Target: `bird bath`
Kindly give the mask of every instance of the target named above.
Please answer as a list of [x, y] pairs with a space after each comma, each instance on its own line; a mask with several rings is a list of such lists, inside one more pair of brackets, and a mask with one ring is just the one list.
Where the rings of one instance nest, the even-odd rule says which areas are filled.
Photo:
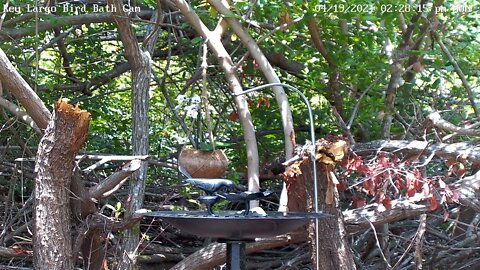
[[[316, 244], [316, 254], [318, 263], [318, 218], [325, 218], [329, 215], [319, 212], [318, 205], [317, 185], [316, 181], [317, 177], [316, 166], [312, 166], [314, 183], [314, 213], [282, 212], [251, 213], [249, 207], [249, 202], [267, 197], [272, 193], [268, 191], [260, 192], [251, 192], [223, 193], [218, 191], [224, 188], [239, 188], [233, 181], [225, 179], [192, 178], [180, 168], [182, 173], [189, 177], [185, 181], [195, 187], [204, 190], [206, 195], [197, 198], [207, 206], [207, 211], [192, 211], [170, 212], [163, 211], [151, 212], [144, 214], [147, 216], [159, 218], [185, 232], [202, 237], [211, 237], [227, 244], [227, 270], [245, 270], [245, 246], [247, 242], [255, 241], [255, 238], [265, 238], [278, 236], [298, 229], [305, 225], [311, 220], [315, 220], [315, 229], [317, 233]], [[289, 85], [278, 83], [273, 83], [250, 89], [240, 93], [236, 93], [235, 97], [273, 86], [284, 86], [298, 93], [307, 106], [309, 114], [312, 146], [310, 157], [315, 163], [315, 141], [313, 115], [309, 102], [299, 90]], [[212, 207], [218, 200], [227, 200], [233, 202], [244, 202], [246, 210], [242, 213], [231, 211], [212, 212]]]

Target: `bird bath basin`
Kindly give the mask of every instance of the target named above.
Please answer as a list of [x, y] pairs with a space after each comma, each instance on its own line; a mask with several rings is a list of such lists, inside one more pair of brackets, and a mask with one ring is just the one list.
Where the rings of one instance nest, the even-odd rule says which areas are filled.
[[[231, 180], [223, 179], [204, 179], [188, 178], [185, 182], [204, 191], [207, 195], [201, 196], [197, 199], [207, 206], [207, 211], [181, 211], [175, 212], [159, 211], [146, 213], [145, 216], [159, 218], [186, 233], [207, 238], [211, 237], [227, 244], [227, 269], [232, 270], [245, 270], [245, 243], [255, 241], [255, 238], [266, 238], [281, 235], [298, 229], [304, 225], [310, 220], [325, 217], [323, 213], [272, 212], [268, 212], [260, 214], [250, 211], [249, 204], [250, 200], [254, 200], [266, 198], [273, 193], [269, 191], [257, 192], [252, 192], [244, 191], [235, 193], [231, 192], [224, 193], [219, 191], [228, 188], [232, 189], [239, 188]], [[245, 206], [244, 212], [230, 211], [220, 211], [212, 212], [213, 205], [220, 200], [226, 200], [232, 202], [243, 202]]]
[[253, 212], [246, 216], [235, 211], [221, 211], [213, 215], [209, 215], [206, 211], [188, 211], [174, 212], [159, 211], [155, 212], [149, 212], [144, 215], [159, 218], [184, 232], [201, 237], [211, 237], [229, 241], [253, 241], [257, 238], [266, 238], [281, 235], [295, 230], [306, 224], [309, 220], [324, 216], [324, 214], [287, 212], [286, 213], [278, 212], [267, 212], [267, 215], [260, 215]]
[[245, 243], [255, 241], [255, 238], [265, 238], [272, 237], [288, 233], [300, 228], [313, 219], [326, 217], [327, 215], [320, 213], [276, 212], [266, 212], [266, 215], [251, 213], [245, 215], [236, 211], [219, 211], [212, 215], [205, 211], [182, 211], [177, 212], [157, 211], [144, 214], [147, 216], [158, 218], [187, 233], [206, 238], [210, 237], [217, 238], [219, 242], [224, 242], [227, 246], [227, 270], [242, 270], [246, 269], [245, 260]]

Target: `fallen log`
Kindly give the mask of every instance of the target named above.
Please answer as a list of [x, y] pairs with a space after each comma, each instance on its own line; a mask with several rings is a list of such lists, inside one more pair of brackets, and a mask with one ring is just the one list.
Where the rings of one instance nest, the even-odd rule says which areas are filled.
[[[199, 270], [209, 270], [218, 265], [224, 264], [226, 261], [226, 244], [222, 243], [213, 243], [195, 252], [174, 266], [169, 270], [188, 270], [192, 269]], [[263, 250], [286, 246], [287, 244], [291, 244], [303, 242], [307, 240], [305, 234], [289, 234], [287, 235], [266, 239], [262, 239], [252, 243], [248, 243], [246, 246], [246, 254], [251, 254]]]
[[377, 226], [402, 220], [416, 217], [422, 214], [432, 211], [429, 205], [424, 202], [420, 202], [409, 199], [401, 199], [397, 200], [392, 200], [392, 207], [389, 209], [385, 209], [382, 205], [377, 203], [369, 204], [356, 209], [348, 210], [343, 211], [344, 219], [346, 230], [350, 235], [362, 232], [371, 227], [371, 224]]
[[366, 143], [357, 143], [351, 146], [351, 150], [360, 155], [378, 152], [381, 151], [410, 154], [429, 155], [434, 155], [448, 159], [455, 159], [460, 158], [467, 159], [471, 161], [480, 161], [480, 146], [478, 145], [466, 142], [461, 142], [449, 144], [443, 143], [434, 143], [426, 141], [389, 140], [391, 141], [383, 140], [377, 140]]

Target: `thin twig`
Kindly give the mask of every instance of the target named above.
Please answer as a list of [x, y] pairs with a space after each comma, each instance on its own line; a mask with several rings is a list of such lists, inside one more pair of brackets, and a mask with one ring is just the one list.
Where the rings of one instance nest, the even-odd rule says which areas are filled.
[[454, 68], [455, 71], [461, 80], [464, 87], [466, 91], [471, 105], [475, 113], [476, 117], [480, 117], [480, 112], [475, 102], [475, 98], [472, 89], [463, 72], [459, 66], [457, 62], [443, 42], [438, 33], [432, 30], [432, 34], [438, 44], [450, 63], [451, 63]]
[[381, 254], [382, 258], [389, 268], [391, 269], [392, 267], [387, 260], [382, 250], [381, 251], [381, 246], [378, 237], [375, 227], [369, 219], [365, 217], [365, 218], [370, 225], [371, 229], [372, 227], [374, 238], [375, 236], [377, 246], [378, 246], [380, 254]]
[[381, 74], [364, 90], [358, 99], [358, 100], [353, 110], [350, 118], [347, 125], [347, 128], [350, 129], [357, 114], [360, 106], [360, 104], [363, 98], [366, 94], [368, 92], [377, 84], [380, 79], [384, 77], [383, 74]]

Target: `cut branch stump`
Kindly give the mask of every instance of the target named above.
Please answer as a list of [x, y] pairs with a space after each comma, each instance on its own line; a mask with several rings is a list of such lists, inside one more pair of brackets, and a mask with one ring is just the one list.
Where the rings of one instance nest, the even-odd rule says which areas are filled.
[[[342, 159], [347, 149], [347, 145], [344, 141], [340, 141], [332, 143], [324, 140], [319, 140], [316, 145], [317, 150], [316, 161], [317, 170], [318, 204], [319, 211], [332, 216], [319, 220], [318, 230], [319, 246], [318, 263], [316, 260], [315, 222], [311, 222], [308, 228], [308, 236], [310, 243], [311, 257], [315, 267], [316, 263], [323, 269], [356, 269], [351, 250], [348, 244], [346, 232], [342, 212], [338, 205], [338, 193], [335, 187], [336, 179], [333, 172], [336, 163]], [[311, 159], [306, 155], [301, 160], [293, 163], [285, 173], [285, 181], [287, 185], [288, 199], [288, 211], [308, 212], [314, 210], [314, 193], [312, 167]]]

